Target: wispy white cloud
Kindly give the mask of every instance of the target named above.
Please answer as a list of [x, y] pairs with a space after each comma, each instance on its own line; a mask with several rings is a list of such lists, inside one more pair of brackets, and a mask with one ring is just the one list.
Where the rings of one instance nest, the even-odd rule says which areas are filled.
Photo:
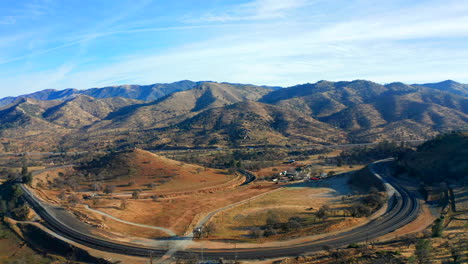
[[[394, 77], [400, 73], [404, 81], [411, 80], [405, 72], [413, 72], [416, 63], [426, 63], [418, 66], [426, 74], [413, 74], [415, 82], [421, 76], [439, 76], [444, 79], [443, 75], [460, 77], [466, 68], [443, 70], [438, 65], [446, 65], [455, 58], [468, 58], [468, 51], [460, 51], [456, 54], [441, 47], [433, 47], [429, 45], [401, 43], [408, 41], [452, 37], [460, 38], [468, 35], [468, 19], [463, 15], [454, 15], [452, 9], [436, 5], [421, 8], [420, 12], [415, 12], [418, 8], [403, 9], [393, 13], [373, 15], [349, 21], [327, 25], [321, 25], [316, 28], [300, 23], [279, 23], [256, 27], [245, 26], [251, 30], [242, 29], [234, 36], [221, 36], [201, 42], [188, 44], [160, 54], [137, 55], [122, 62], [87, 72], [76, 73], [75, 80], [81, 79], [77, 76], [88, 76], [93, 82], [108, 85], [113, 76], [120, 76], [132, 77], [146, 83], [156, 80], [168, 81], [186, 78], [217, 80], [221, 81], [254, 82], [262, 84], [273, 84], [290, 85], [301, 82], [324, 79], [376, 78], [377, 81], [390, 81], [382, 72]], [[442, 22], [427, 19], [434, 13], [446, 19]], [[427, 61], [429, 53], [431, 64]]]
[[[68, 77], [69, 73], [73, 71], [75, 65], [69, 64], [64, 64], [53, 69], [32, 73], [28, 74], [28, 78], [20, 78], [23, 76], [17, 76], [13, 75], [4, 77], [2, 79], [7, 86], [5, 86], [10, 88], [14, 87], [16, 94], [23, 94], [35, 91], [38, 89], [57, 88], [56, 85], [64, 81], [64, 79]], [[65, 87], [60, 87], [61, 90]]]
[[[163, 48], [147, 49], [143, 51], [131, 50], [117, 54], [109, 60], [104, 60], [94, 53], [100, 65], [89, 63], [83, 64], [81, 54], [51, 69], [30, 73], [26, 79], [24, 74], [12, 75], [2, 79], [4, 87], [20, 85], [34, 89], [75, 87], [85, 88], [133, 82], [143, 84], [147, 83], [176, 81], [183, 79], [224, 81], [287, 86], [324, 79], [333, 80], [368, 79], [380, 82], [398, 81], [413, 82], [436, 81], [450, 78], [468, 82], [468, 51], [464, 45], [468, 38], [468, 4], [462, 4], [458, 1], [430, 1], [397, 8], [367, 9], [361, 3], [366, 1], [349, 1], [355, 5], [347, 6], [345, 11], [333, 5], [339, 15], [322, 22], [323, 10], [309, 7], [318, 1], [302, 1], [259, 0], [231, 7], [224, 13], [209, 12], [198, 20], [192, 19], [190, 24], [172, 26], [152, 24], [137, 27], [122, 23], [129, 14], [136, 14], [147, 6], [145, 1], [138, 9], [120, 14], [117, 19], [110, 18], [78, 34], [64, 38], [60, 44], [34, 51], [29, 54], [12, 58], [17, 60], [61, 51], [72, 46], [85, 46], [119, 37], [127, 41], [138, 41], [137, 36], [156, 36], [160, 33], [178, 33], [178, 38], [185, 38], [184, 43]], [[180, 32], [210, 32], [209, 37], [195, 41]], [[360, 10], [359, 15], [343, 18], [341, 14], [353, 9]], [[311, 15], [297, 19], [298, 15], [304, 12]]]
[[49, 13], [54, 2], [53, 0], [34, 0], [29, 2], [23, 1], [18, 1], [16, 7], [12, 8], [8, 8], [3, 11], [6, 15], [0, 18], [0, 24], [14, 24], [20, 20], [28, 20], [35, 19], [38, 17], [43, 16]]
[[468, 4], [460, 5], [459, 1], [455, 2], [448, 1], [443, 3], [439, 3], [432, 5], [419, 5], [414, 7], [372, 15], [348, 21], [339, 22], [319, 29], [317, 38], [338, 41], [380, 40], [396, 40], [415, 39], [439, 37], [461, 37], [468, 36]]
[[198, 20], [208, 22], [227, 22], [236, 21], [257, 20], [261, 20], [285, 17], [289, 11], [302, 7], [308, 4], [308, 0], [257, 0], [244, 4], [231, 7], [228, 11], [213, 10], [210, 12], [205, 14]]

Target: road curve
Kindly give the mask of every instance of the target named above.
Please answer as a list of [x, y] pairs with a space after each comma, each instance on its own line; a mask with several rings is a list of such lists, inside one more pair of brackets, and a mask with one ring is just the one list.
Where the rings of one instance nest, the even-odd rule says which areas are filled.
[[[389, 177], [383, 177], [395, 190], [394, 194], [388, 200], [388, 209], [382, 216], [362, 226], [348, 231], [333, 235], [317, 240], [284, 247], [247, 248], [227, 249], [204, 249], [203, 252], [205, 258], [217, 259], [222, 257], [226, 259], [251, 259], [268, 258], [290, 256], [295, 256], [309, 252], [320, 250], [326, 245], [337, 247], [344, 246], [353, 243], [358, 243], [372, 240], [391, 232], [413, 221], [417, 216], [419, 208], [418, 200], [409, 192]], [[122, 254], [138, 256], [151, 256], [164, 255], [167, 249], [145, 247], [141, 245], [111, 241], [99, 237], [81, 233], [68, 226], [53, 216], [31, 192], [26, 186], [21, 185], [24, 192], [24, 198], [31, 206], [43, 219], [46, 225], [54, 231], [63, 236], [78, 243], [100, 250]], [[196, 250], [177, 251], [174, 255], [181, 257], [195, 253], [201, 253]]]
[[246, 178], [245, 182], [241, 184], [241, 186], [246, 185], [254, 181], [255, 179], [256, 181], [256, 176], [252, 173], [244, 169], [238, 168], [237, 171], [245, 176]]

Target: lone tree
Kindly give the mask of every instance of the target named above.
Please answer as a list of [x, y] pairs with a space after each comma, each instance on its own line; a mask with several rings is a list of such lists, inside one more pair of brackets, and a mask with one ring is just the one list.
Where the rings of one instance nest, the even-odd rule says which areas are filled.
[[105, 194], [112, 194], [115, 190], [115, 186], [111, 185], [106, 185], [103, 191]]
[[58, 195], [57, 197], [61, 200], [65, 200], [66, 196], [66, 195], [65, 191], [61, 191]]
[[441, 237], [444, 229], [444, 220], [441, 216], [440, 218], [436, 219], [432, 228], [432, 237]]
[[324, 205], [316, 212], [316, 216], [320, 219], [323, 220], [327, 218], [329, 214], [330, 207], [328, 205]]
[[135, 190], [134, 192], [133, 190], [132, 197], [134, 199], [139, 199], [140, 190], [139, 192], [139, 190]]
[[270, 212], [266, 220], [266, 227], [269, 228], [278, 228], [279, 223], [280, 225], [280, 221], [279, 217], [276, 213], [272, 212]]
[[429, 240], [425, 239], [422, 239], [417, 242], [416, 247], [415, 254], [419, 264], [425, 264], [430, 263], [430, 259], [431, 247], [431, 243]]
[[413, 244], [417, 243], [418, 239], [417, 238], [414, 234], [409, 234], [403, 237], [402, 238], [403, 242], [407, 247], [408, 248]]
[[28, 167], [25, 165], [22, 166], [21, 175], [26, 175], [28, 172]]
[[75, 206], [76, 204], [80, 202], [80, 200], [78, 196], [74, 194], [73, 194], [69, 196], [67, 200], [68, 202], [71, 206]]
[[264, 233], [259, 227], [255, 227], [251, 230], [250, 235], [250, 236], [256, 239], [261, 239], [263, 237]]
[[454, 263], [458, 263], [458, 262], [463, 256], [463, 250], [462, 248], [463, 246], [459, 244], [458, 245], [454, 244], [451, 244], [450, 246], [450, 250], [451, 256], [454, 262]]
[[99, 204], [99, 200], [98, 197], [94, 196], [93, 196], [91, 200], [92, 200], [92, 206], [95, 207]]
[[127, 207], [127, 200], [126, 199], [122, 199], [121, 201], [120, 208], [121, 210], [125, 210]]
[[17, 203], [21, 196], [24, 194], [22, 190], [19, 185], [15, 185], [13, 186], [12, 201], [15, 201], [13, 202]]
[[293, 217], [289, 218], [288, 222], [284, 224], [283, 228], [285, 232], [293, 231], [297, 231], [301, 229], [302, 227], [301, 222], [300, 224], [301, 220], [299, 217]]
[[213, 222], [209, 222], [208, 224], [204, 225], [203, 230], [203, 235], [206, 237], [210, 235], [211, 235], [216, 232], [218, 228], [216, 224]]
[[28, 167], [24, 165], [23, 166], [21, 171], [22, 181], [24, 183], [30, 185], [32, 183], [32, 179], [33, 179], [32, 175], [29, 171], [28, 173]]

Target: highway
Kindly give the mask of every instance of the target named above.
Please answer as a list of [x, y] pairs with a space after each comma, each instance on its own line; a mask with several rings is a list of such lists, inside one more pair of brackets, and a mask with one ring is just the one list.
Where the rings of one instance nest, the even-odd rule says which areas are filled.
[[[398, 184], [390, 177], [382, 177], [394, 190], [393, 194], [388, 200], [388, 210], [381, 216], [360, 227], [344, 232], [313, 241], [292, 245], [280, 247], [248, 248], [226, 249], [203, 249], [203, 254], [206, 259], [216, 259], [220, 258], [229, 259], [257, 259], [290, 256], [295, 256], [314, 251], [322, 250], [324, 245], [335, 247], [339, 247], [348, 245], [352, 243], [360, 243], [373, 240], [381, 236], [389, 233], [413, 221], [417, 216], [420, 206], [417, 199], [409, 192]], [[24, 192], [24, 198], [44, 221], [46, 226], [60, 235], [78, 243], [93, 248], [100, 250], [122, 254], [138, 256], [161, 256], [165, 254], [168, 249], [146, 247], [141, 245], [116, 242], [92, 235], [83, 233], [76, 230], [72, 227], [62, 222], [51, 213], [47, 209], [38, 198], [37, 199], [26, 186], [21, 185]], [[200, 254], [196, 249], [180, 251], [173, 254], [178, 257], [183, 257], [193, 253]]]

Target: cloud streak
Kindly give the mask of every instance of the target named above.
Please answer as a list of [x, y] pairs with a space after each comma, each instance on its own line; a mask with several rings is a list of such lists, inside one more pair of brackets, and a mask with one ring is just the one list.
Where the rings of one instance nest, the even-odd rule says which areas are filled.
[[256, 0], [248, 3], [231, 7], [228, 11], [223, 11], [215, 10], [202, 16], [198, 21], [207, 22], [227, 22], [238, 21], [259, 20], [263, 20], [279, 18], [283, 18], [287, 16], [288, 12], [298, 8], [306, 6], [309, 1], [305, 0], [291, 0], [287, 1], [281, 0]]
[[[468, 5], [455, 1], [441, 3], [437, 1], [396, 7], [392, 1], [384, 8], [376, 8], [365, 5], [366, 1], [351, 1], [345, 6], [331, 6], [325, 1], [302, 1], [257, 0], [251, 2], [223, 7], [224, 13], [212, 8], [203, 9], [203, 15], [187, 19], [187, 13], [168, 20], [144, 17], [145, 23], [134, 20], [135, 16], [140, 17], [149, 4], [143, 1], [139, 6], [93, 25], [78, 34], [69, 35], [56, 45], [36, 50], [30, 53], [2, 60], [5, 66], [25, 60], [36, 62], [40, 58], [52, 58], [57, 54], [62, 56], [71, 50], [75, 52], [74, 56], [68, 56], [50, 67], [28, 73], [25, 79], [25, 73], [1, 76], [5, 87], [17, 85], [34, 89], [75, 87], [82, 88], [121, 84], [130, 82], [144, 84], [175, 81], [183, 79], [225, 81], [286, 86], [325, 79], [334, 80], [369, 79], [380, 82], [403, 81], [411, 83], [435, 81], [450, 79], [467, 82], [468, 52], [464, 44], [468, 39]], [[322, 18], [325, 8], [330, 15], [336, 13], [340, 16]], [[350, 10], [359, 10], [354, 14], [343, 16]], [[147, 44], [138, 46], [139, 41]]]

